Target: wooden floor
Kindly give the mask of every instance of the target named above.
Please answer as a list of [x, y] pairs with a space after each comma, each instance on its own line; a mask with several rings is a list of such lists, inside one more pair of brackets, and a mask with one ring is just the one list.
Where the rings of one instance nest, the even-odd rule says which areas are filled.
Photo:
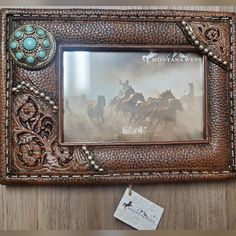
[[[46, 186], [48, 187], [35, 187], [17, 186], [12, 187], [0, 186], [0, 229], [35, 230], [41, 230], [52, 229], [56, 230], [101, 229], [131, 229], [114, 218], [113, 214], [127, 186], [126, 185], [114, 186], [64, 187]], [[158, 229], [172, 230], [176, 229], [181, 230], [221, 230], [232, 229], [236, 230], [236, 179], [235, 181], [221, 182], [182, 184], [177, 184], [135, 185], [134, 190], [165, 208], [165, 210]], [[207, 7], [167, 7], [173, 9], [183, 9], [220, 10], [235, 11], [236, 7]]]

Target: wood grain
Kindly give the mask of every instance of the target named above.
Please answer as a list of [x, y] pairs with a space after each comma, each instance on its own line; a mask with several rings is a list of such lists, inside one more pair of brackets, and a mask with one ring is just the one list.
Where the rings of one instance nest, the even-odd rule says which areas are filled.
[[[5, 186], [0, 186], [0, 229], [9, 230], [75, 230], [98, 229], [131, 229], [114, 218], [113, 214], [127, 186], [121, 185], [119, 186], [100, 186], [80, 187], [32, 186], [13, 186], [9, 187]], [[228, 181], [226, 182], [217, 182], [182, 184], [135, 185], [134, 190], [165, 208], [165, 211], [158, 229], [173, 230], [236, 230], [236, 181]], [[199, 10], [210, 10], [229, 11], [236, 12], [236, 7], [208, 7], [204, 6], [200, 7], [193, 6], [185, 7], [177, 6], [159, 7], [151, 7], [157, 9], [159, 8]], [[137, 9], [141, 7], [131, 7]], [[130, 7], [122, 7], [122, 9], [126, 8]]]

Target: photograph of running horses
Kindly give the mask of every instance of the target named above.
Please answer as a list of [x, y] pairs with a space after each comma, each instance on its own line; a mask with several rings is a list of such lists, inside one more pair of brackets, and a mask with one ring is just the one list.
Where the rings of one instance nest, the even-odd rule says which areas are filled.
[[63, 52], [62, 105], [62, 143], [86, 143], [109, 143], [113, 144], [120, 143], [145, 143], [198, 141], [204, 140], [205, 102], [204, 58], [198, 53], [168, 51], [140, 52], [126, 51], [122, 52], [106, 51], [85, 51], [75, 50]]

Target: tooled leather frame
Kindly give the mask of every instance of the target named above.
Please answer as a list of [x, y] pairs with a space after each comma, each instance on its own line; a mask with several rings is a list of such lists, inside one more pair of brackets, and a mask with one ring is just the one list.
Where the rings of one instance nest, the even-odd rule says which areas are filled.
[[[115, 183], [135, 183], [192, 180], [227, 179], [235, 177], [235, 127], [234, 102], [236, 98], [235, 69], [235, 21], [234, 14], [229, 13], [211, 12], [156, 10], [105, 10], [73, 9], [61, 10], [49, 9], [45, 10], [37, 9], [7, 9], [1, 11], [1, 73], [0, 88], [1, 92], [0, 109], [1, 120], [0, 127], [1, 136], [0, 157], [0, 181], [5, 184], [20, 183], [51, 184], [56, 183], [68, 184]], [[10, 56], [7, 45], [10, 35], [17, 27], [29, 23], [40, 25], [56, 36], [57, 45], [63, 44], [100, 45], [107, 46], [118, 45], [135, 45], [141, 48], [156, 45], [180, 46], [185, 47], [193, 44], [181, 25], [183, 19], [191, 27], [199, 42], [208, 48], [224, 61], [228, 61], [227, 66], [208, 58], [208, 125], [208, 143], [187, 144], [143, 145], [92, 146], [88, 147], [96, 162], [105, 171], [97, 172], [91, 166], [89, 160], [80, 146], [67, 147], [58, 145], [58, 114], [45, 99], [35, 95], [33, 89], [43, 92], [58, 104], [58, 70], [58, 57], [46, 67], [39, 70], [26, 70], [15, 65]], [[30, 84], [30, 88], [24, 87], [17, 93], [12, 93], [12, 87], [19, 85], [23, 81]], [[22, 106], [28, 106], [35, 118], [29, 122], [31, 116], [26, 114], [22, 110]], [[24, 157], [29, 160], [27, 156], [30, 151], [33, 157], [31, 161], [24, 162]]]

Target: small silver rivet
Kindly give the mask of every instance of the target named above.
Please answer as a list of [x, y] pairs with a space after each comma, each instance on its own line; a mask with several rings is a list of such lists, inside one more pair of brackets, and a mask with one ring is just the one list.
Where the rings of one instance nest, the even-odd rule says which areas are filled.
[[28, 83], [24, 86], [29, 87], [30, 87], [30, 84]]
[[186, 21], [183, 21], [181, 22], [182, 26], [186, 26], [187, 25]]
[[53, 109], [56, 110], [59, 108], [57, 106], [53, 106]]
[[98, 165], [94, 165], [94, 168], [98, 170], [99, 168], [99, 166]]
[[224, 61], [223, 64], [226, 65], [228, 64], [227, 61]]
[[17, 89], [21, 89], [23, 87], [21, 85], [17, 85]]
[[85, 150], [88, 148], [86, 146], [82, 146], [82, 149]]
[[91, 161], [90, 163], [91, 165], [95, 165], [95, 161]]
[[204, 46], [203, 45], [199, 45], [199, 49], [202, 50], [204, 49]]
[[48, 97], [47, 95], [45, 98], [46, 101], [49, 101], [50, 99], [49, 95]]
[[191, 36], [192, 34], [192, 32], [190, 31], [188, 31], [188, 35]]
[[40, 96], [43, 97], [46, 95], [44, 93], [40, 93]]
[[191, 38], [192, 41], [195, 41], [196, 39], [197, 38], [193, 35]]
[[14, 87], [12, 89], [13, 92], [17, 91], [17, 89], [18, 88]]
[[37, 90], [36, 90], [33, 92], [37, 95], [39, 95], [39, 91]]
[[84, 152], [88, 155], [89, 155], [89, 151], [87, 150]]
[[204, 50], [204, 53], [208, 53], [209, 51], [206, 47]]
[[25, 85], [25, 81], [22, 81], [21, 84], [24, 85]]
[[103, 172], [104, 171], [101, 167], [99, 170], [99, 172]]
[[198, 40], [195, 40], [194, 43], [197, 47], [199, 44], [200, 44]]
[[214, 54], [213, 59], [215, 59], [216, 61], [217, 57], [216, 54], [215, 56]]
[[218, 58], [218, 61], [221, 62], [223, 61], [222, 58]]
[[210, 51], [208, 54], [209, 57], [212, 57], [213, 55], [212, 51], [211, 53]]
[[49, 105], [54, 105], [55, 103], [55, 102], [51, 100], [49, 103], [51, 104]]
[[185, 31], [188, 31], [190, 29], [187, 25], [185, 28]]
[[93, 160], [92, 156], [90, 154], [88, 157], [88, 160]]

